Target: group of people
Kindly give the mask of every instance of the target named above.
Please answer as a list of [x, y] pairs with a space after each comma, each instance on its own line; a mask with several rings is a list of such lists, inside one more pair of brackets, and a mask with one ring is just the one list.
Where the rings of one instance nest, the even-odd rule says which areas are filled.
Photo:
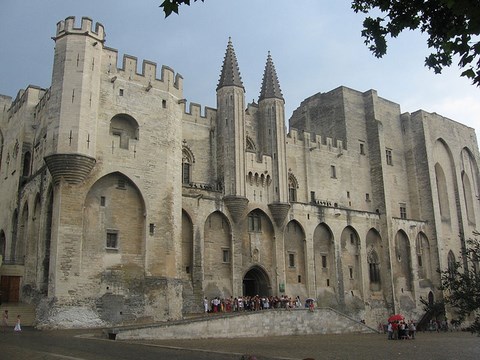
[[416, 326], [412, 319], [408, 323], [403, 320], [393, 321], [389, 322], [387, 326], [388, 340], [415, 339], [416, 331]]
[[[5, 310], [3, 314], [2, 321], [2, 327], [4, 333], [7, 330], [8, 326], [9, 315], [8, 310]], [[20, 319], [22, 317], [19, 315], [17, 315], [17, 317], [14, 329], [15, 332], [20, 332], [21, 330], [21, 323]]]
[[[299, 296], [293, 298], [283, 295], [281, 297], [275, 296], [261, 296], [257, 295], [255, 296], [245, 296], [225, 298], [215, 297], [209, 301], [207, 297], [204, 298], [204, 312], [207, 313], [228, 312], [251, 311], [257, 311], [269, 309], [276, 309], [283, 308], [287, 310], [294, 308], [302, 308], [303, 306]], [[305, 305], [307, 307], [313, 306], [313, 301], [309, 301], [311, 302]]]

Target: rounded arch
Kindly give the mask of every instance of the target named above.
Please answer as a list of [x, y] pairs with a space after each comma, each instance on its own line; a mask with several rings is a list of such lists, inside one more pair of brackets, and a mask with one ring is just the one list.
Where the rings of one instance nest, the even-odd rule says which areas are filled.
[[145, 253], [145, 204], [142, 194], [134, 182], [121, 172], [112, 172], [98, 179], [89, 189], [84, 202], [84, 211], [82, 265], [86, 269], [90, 268], [94, 269], [94, 264], [104, 259], [104, 257], [114, 253], [119, 255], [112, 259], [111, 265], [118, 263], [127, 262], [143, 268]]
[[271, 281], [266, 270], [262, 267], [258, 265], [254, 265], [247, 270], [243, 276], [242, 287], [243, 296], [250, 296], [252, 297], [257, 295], [262, 296], [269, 296], [273, 295], [272, 290]]
[[138, 123], [135, 118], [130, 115], [124, 113], [120, 113], [112, 117], [110, 121], [110, 126], [109, 131], [110, 135], [117, 136], [120, 138], [120, 142], [119, 146], [124, 149], [128, 149], [129, 145], [129, 140], [132, 139], [139, 140], [139, 127]]
[[399, 230], [396, 234], [395, 239], [395, 255], [396, 259], [393, 261], [394, 265], [394, 277], [398, 288], [410, 291], [412, 290], [412, 277], [411, 254], [411, 250], [410, 243], [409, 239], [407, 235], [403, 230]]

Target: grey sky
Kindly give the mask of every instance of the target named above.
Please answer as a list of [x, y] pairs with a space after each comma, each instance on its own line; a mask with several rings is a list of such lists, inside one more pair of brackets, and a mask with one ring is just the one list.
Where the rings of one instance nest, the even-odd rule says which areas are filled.
[[159, 7], [162, 0], [129, 1], [125, 0], [3, 0], [0, 15], [0, 93], [14, 97], [18, 90], [30, 84], [48, 88], [50, 82], [54, 43], [52, 39], [57, 22], [69, 16], [75, 16], [78, 24], [83, 15], [104, 25], [107, 36], [106, 45], [119, 50], [120, 57], [127, 54], [137, 57], [140, 65], [143, 59], [169, 66], [184, 77], [184, 95], [188, 101], [215, 108], [215, 91], [228, 38], [232, 38], [248, 100], [258, 99], [267, 53], [271, 52], [286, 103], [286, 116], [287, 120], [302, 100], [318, 92], [326, 92], [342, 85], [361, 91], [376, 89], [380, 96], [400, 104], [403, 112], [421, 109], [437, 113], [477, 129], [477, 138], [480, 130], [480, 89], [472, 86], [469, 80], [459, 77], [460, 72], [455, 65], [439, 76], [424, 67], [424, 59], [428, 52], [425, 37], [416, 32], [406, 33], [390, 41], [387, 56], [378, 60], [368, 51], [360, 35], [363, 16], [352, 11], [349, 0], [274, 0], [212, 0], [181, 7], [179, 16], [173, 15], [166, 19]]

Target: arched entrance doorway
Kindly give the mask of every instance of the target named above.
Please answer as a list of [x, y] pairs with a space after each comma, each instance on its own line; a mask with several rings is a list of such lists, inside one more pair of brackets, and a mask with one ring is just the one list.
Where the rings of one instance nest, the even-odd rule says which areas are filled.
[[253, 296], [257, 295], [264, 296], [271, 296], [271, 286], [269, 278], [266, 272], [262, 268], [255, 266], [250, 269], [245, 275], [243, 279], [243, 296]]

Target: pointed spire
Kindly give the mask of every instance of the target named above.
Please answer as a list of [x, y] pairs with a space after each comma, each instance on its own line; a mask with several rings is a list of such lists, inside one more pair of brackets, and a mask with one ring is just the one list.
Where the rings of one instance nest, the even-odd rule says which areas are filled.
[[226, 51], [222, 68], [217, 90], [225, 86], [236, 86], [244, 88], [240, 74], [237, 60], [230, 36], [229, 38], [228, 45]]
[[269, 50], [268, 54], [267, 61], [265, 68], [259, 100], [260, 101], [267, 98], [276, 98], [284, 100], [280, 87], [278, 79], [274, 65]]

